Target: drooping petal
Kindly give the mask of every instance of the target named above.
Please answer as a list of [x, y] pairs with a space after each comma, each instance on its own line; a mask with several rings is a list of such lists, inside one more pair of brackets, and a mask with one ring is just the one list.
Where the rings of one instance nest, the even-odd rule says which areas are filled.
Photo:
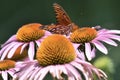
[[27, 80], [27, 76], [32, 70], [33, 69], [35, 68], [33, 66], [35, 65], [30, 66], [27, 70], [26, 69], [24, 74], [21, 78], [20, 76], [20, 80]]
[[16, 35], [11, 36], [3, 45], [0, 46], [3, 47], [9, 43], [13, 41], [16, 41]]
[[8, 56], [6, 57], [11, 58], [13, 56], [18, 47], [22, 45], [24, 43], [19, 43], [13, 47], [8, 54]]
[[60, 65], [62, 66], [60, 67], [63, 73], [67, 75], [68, 74], [66, 69], [64, 65]]
[[107, 80], [106, 78], [109, 77], [104, 73], [106, 72], [101, 71], [103, 70], [98, 69], [99, 73], [103, 75], [101, 75], [99, 76]]
[[7, 71], [10, 76], [12, 76], [12, 78], [16, 78], [17, 75], [15, 73], [16, 71], [12, 68]]
[[48, 67], [46, 67], [40, 70], [36, 75], [34, 79], [35, 80], [43, 80], [43, 79], [49, 71], [50, 69], [49, 65]]
[[102, 53], [107, 54], [108, 52], [107, 48], [101, 43], [98, 41], [94, 41], [93, 43], [99, 51], [104, 52]]
[[17, 66], [15, 68], [23, 67], [27, 65], [22, 63], [26, 63], [24, 62], [18, 62], [14, 65]]
[[21, 48], [20, 55], [22, 53], [24, 49], [28, 44], [29, 43], [24, 43]]
[[[28, 73], [29, 71], [32, 71], [34, 69], [34, 66], [36, 62], [36, 60], [32, 61], [17, 62], [15, 68], [17, 68], [17, 71], [16, 71], [17, 72], [16, 74], [18, 79], [18, 78], [22, 80], [23, 79], [24, 80], [22, 77], [23, 76], [24, 77], [23, 74], [26, 74], [26, 71]], [[26, 76], [25, 79], [28, 77]], [[16, 69], [15, 70], [16, 70]], [[22, 79], [21, 79], [22, 78]]]
[[[87, 75], [90, 78], [90, 80], [93, 80], [94, 77], [93, 77], [93, 75], [95, 73], [95, 75], [97, 75], [99, 79], [101, 80], [101, 78], [104, 78], [104, 80], [107, 80], [106, 78], [107, 78], [106, 74], [102, 70], [98, 69], [95, 67], [90, 63], [89, 62], [83, 61], [77, 58], [76, 61], [77, 62], [83, 66], [84, 66], [85, 70], [87, 71]], [[88, 80], [89, 80], [89, 79]]]
[[29, 79], [30, 80], [34, 80], [34, 78], [41, 68], [39, 69], [35, 69], [33, 73], [32, 71], [32, 74]]
[[85, 43], [85, 53], [89, 61], [92, 59], [91, 54], [91, 48], [90, 43]]
[[79, 47], [83, 46], [81, 44], [73, 43], [72, 43], [75, 50], [75, 52], [80, 59], [85, 60], [86, 59], [85, 55], [86, 53], [85, 54], [82, 48], [82, 51]]
[[85, 55], [85, 53], [81, 51], [76, 50], [77, 56], [82, 60], [86, 60], [84, 53]]
[[114, 41], [108, 38], [104, 37], [97, 40], [102, 41], [108, 44], [113, 46], [117, 46], [117, 43]]
[[4, 80], [8, 80], [8, 73], [6, 71], [2, 71], [2, 77]]
[[80, 80], [81, 78], [80, 74], [78, 72], [73, 66], [69, 64], [65, 64], [67, 70], [68, 68], [69, 72], [73, 73], [71, 74], [77, 79], [75, 80]]
[[2, 54], [1, 59], [1, 60], [5, 60], [4, 59], [7, 55], [10, 50], [10, 48], [11, 50], [13, 46], [14, 47], [17, 43], [18, 42], [13, 42], [13, 44], [11, 43], [12, 44], [8, 47], [7, 48]]
[[94, 58], [95, 56], [95, 54], [96, 50], [94, 46], [91, 52], [91, 57]]
[[2, 55], [5, 50], [10, 46], [8, 45], [4, 46], [0, 51], [0, 57]]
[[85, 78], [85, 80], [88, 80], [87, 72], [85, 71], [83, 66], [80, 64], [74, 61], [75, 62], [71, 62], [72, 65], [82, 72]]
[[35, 47], [34, 42], [30, 42], [29, 44], [28, 55], [31, 61], [32, 60], [34, 59], [35, 51]]
[[55, 68], [56, 75], [57, 79], [61, 79], [60, 80], [64, 78], [61, 77], [61, 73], [62, 73], [60, 68], [61, 66], [60, 65], [56, 65]]
[[53, 78], [57, 77], [56, 76], [55, 70], [53, 65], [52, 67], [51, 65], [51, 68], [49, 72], [51, 73]]

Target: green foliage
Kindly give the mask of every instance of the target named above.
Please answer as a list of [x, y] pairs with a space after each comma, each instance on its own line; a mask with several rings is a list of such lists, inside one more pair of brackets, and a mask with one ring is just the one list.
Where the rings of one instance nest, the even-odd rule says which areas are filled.
[[115, 69], [114, 64], [112, 60], [112, 59], [106, 56], [102, 56], [102, 57], [97, 58], [94, 62], [93, 64], [98, 68], [102, 69], [107, 75], [109, 80], [113, 80], [113, 75], [115, 71], [114, 67]]

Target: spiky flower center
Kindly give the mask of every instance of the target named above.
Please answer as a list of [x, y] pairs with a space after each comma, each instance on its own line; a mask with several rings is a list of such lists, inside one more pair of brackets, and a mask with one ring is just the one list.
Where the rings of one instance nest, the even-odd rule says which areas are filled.
[[40, 65], [45, 66], [49, 65], [62, 64], [68, 63], [72, 61], [76, 58], [76, 56], [74, 48], [72, 44], [68, 39], [63, 36], [58, 34], [54, 34], [54, 35], [49, 36], [45, 39], [44, 40], [41, 44], [41, 45], [38, 49], [36, 56], [37, 59]]
[[0, 61], [0, 71], [9, 70], [7, 69], [14, 68], [15, 67], [15, 63], [17, 62], [10, 60], [2, 60], [4, 61]]
[[43, 35], [44, 37], [44, 31], [40, 29], [41, 24], [37, 23], [30, 23], [32, 24], [27, 24], [22, 26], [17, 32], [17, 38], [19, 41], [26, 42], [33, 41], [38, 39], [42, 37]]
[[86, 27], [84, 28], [80, 28], [73, 32], [70, 36], [71, 41], [75, 43], [83, 43], [88, 42], [92, 40], [96, 37], [97, 33], [97, 31], [93, 28]]

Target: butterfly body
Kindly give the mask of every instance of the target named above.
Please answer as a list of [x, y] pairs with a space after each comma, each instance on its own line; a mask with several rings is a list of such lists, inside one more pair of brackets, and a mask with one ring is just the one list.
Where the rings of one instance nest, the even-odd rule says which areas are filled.
[[48, 31], [54, 34], [58, 34], [67, 35], [72, 31], [72, 24], [71, 24], [67, 26], [62, 25], [50, 24], [52, 25], [47, 25], [41, 26], [41, 29], [43, 29]]

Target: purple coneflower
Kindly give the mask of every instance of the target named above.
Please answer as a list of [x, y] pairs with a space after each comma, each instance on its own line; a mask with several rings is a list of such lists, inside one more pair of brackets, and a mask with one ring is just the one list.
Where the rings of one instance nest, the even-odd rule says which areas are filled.
[[106, 79], [106, 77], [107, 77], [105, 73], [99, 69], [98, 69], [88, 62], [84, 61], [77, 57], [76, 50], [72, 43], [65, 37], [61, 35], [57, 34], [54, 34], [50, 36], [46, 37], [39, 47], [36, 54], [36, 60], [25, 62], [17, 65], [25, 65], [25, 67], [23, 68], [21, 68], [20, 72], [16, 73], [17, 77], [18, 80], [44, 80], [45, 76], [50, 73], [52, 75], [53, 79], [62, 80], [66, 79], [63, 77], [67, 76], [67, 80], [93, 80], [96, 74], [99, 80], [100, 79]]
[[10, 80], [15, 78], [16, 77], [15, 72], [19, 70], [20, 67], [23, 67], [20, 65], [16, 65], [16, 62], [12, 60], [4, 60], [0, 61], [0, 75], [2, 76], [3, 80]]
[[100, 26], [95, 26], [97, 27], [91, 27], [93, 28], [87, 27], [80, 28], [75, 31], [72, 33], [71, 32], [70, 38], [71, 42], [76, 43], [81, 45], [78, 47], [78, 48], [80, 52], [85, 52], [83, 53], [87, 55], [85, 56], [89, 59], [87, 60], [90, 60], [95, 57], [95, 54], [96, 48], [100, 51], [105, 54], [109, 53], [108, 52], [107, 48], [103, 45], [103, 42], [113, 46], [117, 46], [117, 44], [114, 40], [120, 41], [120, 36], [117, 34], [120, 34], [120, 30], [115, 30], [101, 29], [97, 29], [99, 30], [95, 29]]
[[[9, 58], [9, 59], [13, 57], [13, 56], [17, 54], [14, 53], [19, 52], [17, 53], [18, 57], [27, 56], [26, 53], [27, 53], [31, 61], [32, 60], [34, 59], [35, 51], [36, 47], [38, 47], [42, 41], [46, 36], [50, 35], [51, 34], [47, 31], [43, 30], [40, 29], [40, 25], [41, 27], [42, 25], [38, 23], [30, 23], [32, 24], [27, 24], [22, 26], [17, 32], [17, 33], [8, 39], [9, 40], [5, 42], [1, 47], [2, 49], [0, 51], [1, 60], [4, 60], [5, 58]], [[24, 53], [26, 54], [23, 54]]]

